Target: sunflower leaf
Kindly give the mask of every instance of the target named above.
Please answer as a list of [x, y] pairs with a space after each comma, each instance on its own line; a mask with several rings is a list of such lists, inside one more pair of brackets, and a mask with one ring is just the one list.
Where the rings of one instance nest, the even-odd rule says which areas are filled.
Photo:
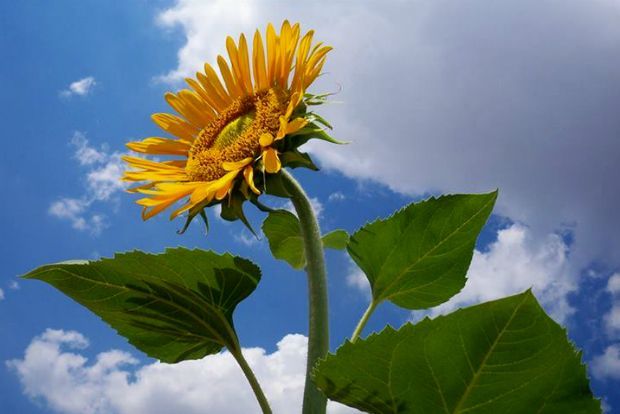
[[409, 413], [413, 414], [440, 413], [601, 413], [600, 402], [593, 397], [579, 353], [568, 340], [565, 331], [546, 315], [529, 290], [518, 295], [459, 310], [447, 316], [424, 320], [416, 325], [407, 324], [397, 331], [389, 326], [380, 333], [354, 343], [346, 342], [336, 353], [319, 362], [314, 370], [314, 382], [331, 399], [370, 413], [384, 414]]
[[286, 261], [289, 265], [295, 269], [303, 269], [306, 263], [306, 260], [302, 235], [298, 218], [293, 214], [285, 210], [277, 210], [270, 213], [264, 222], [262, 228], [264, 233], [268, 240], [271, 252], [275, 258]]
[[326, 234], [322, 238], [323, 245], [325, 248], [329, 248], [337, 250], [342, 250], [346, 249], [349, 239], [349, 234], [344, 230], [338, 229], [340, 230], [335, 230]]
[[350, 255], [363, 271], [370, 282], [374, 304], [387, 300], [407, 309], [423, 309], [438, 305], [448, 300], [463, 288], [477, 237], [491, 212], [498, 192], [477, 195], [452, 195], [429, 199], [419, 203], [413, 203], [384, 220], [378, 220], [363, 227], [352, 235], [347, 248]]
[[29, 279], [37, 279], [47, 282], [96, 314], [136, 347], [151, 357], [170, 363], [199, 358], [219, 352], [223, 347], [238, 351], [238, 342], [233, 323], [232, 315], [237, 304], [253, 292], [261, 277], [260, 269], [250, 261], [228, 254], [220, 255], [210, 251], [192, 250], [177, 248], [168, 250], [161, 254], [149, 254], [137, 251], [118, 254], [112, 258], [89, 262], [65, 262], [42, 266], [25, 275]]

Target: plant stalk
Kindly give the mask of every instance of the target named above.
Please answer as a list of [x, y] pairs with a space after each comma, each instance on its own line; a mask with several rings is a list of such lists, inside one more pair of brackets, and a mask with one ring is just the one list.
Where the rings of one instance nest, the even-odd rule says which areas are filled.
[[290, 173], [282, 169], [280, 173], [287, 189], [291, 196], [291, 200], [299, 218], [307, 263], [306, 268], [309, 297], [309, 330], [307, 364], [302, 414], [325, 414], [326, 410], [327, 398], [314, 384], [311, 377], [312, 370], [318, 360], [326, 356], [329, 350], [329, 331], [327, 282], [323, 247], [319, 225], [308, 197], [303, 189]]
[[272, 414], [272, 411], [268, 402], [267, 398], [266, 398], [258, 381], [251, 368], [245, 359], [242, 353], [241, 348], [235, 350], [231, 350], [231, 353], [240, 366], [248, 381], [254, 393], [263, 413], [264, 414]]
[[358, 339], [364, 328], [369, 318], [376, 308], [377, 304], [373, 299], [358, 323], [349, 342], [354, 343]]

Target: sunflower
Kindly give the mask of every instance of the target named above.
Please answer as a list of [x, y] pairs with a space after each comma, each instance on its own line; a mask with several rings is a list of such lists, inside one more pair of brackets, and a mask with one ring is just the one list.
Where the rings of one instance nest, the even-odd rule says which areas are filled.
[[[229, 36], [226, 41], [229, 62], [220, 55], [217, 60], [220, 76], [207, 62], [202, 73], [197, 73], [195, 79], [185, 79], [190, 88], [165, 95], [166, 102], [179, 114], [156, 113], [152, 116], [153, 122], [175, 138], [153, 137], [126, 144], [133, 151], [154, 156], [170, 156], [163, 160], [129, 156], [123, 158], [133, 169], [126, 172], [123, 177], [124, 181], [145, 182], [129, 190], [146, 196], [136, 202], [143, 207], [142, 218], [147, 220], [180, 201], [186, 202], [171, 212], [172, 219], [187, 211], [190, 220], [199, 213], [204, 217], [203, 208], [220, 203], [230, 208], [232, 202], [255, 201], [257, 196], [266, 190], [266, 175], [277, 174], [283, 166], [303, 166], [315, 168], [307, 154], [300, 153], [297, 148], [311, 138], [319, 138], [335, 142], [324, 130], [330, 126], [323, 118], [308, 110], [308, 106], [323, 103], [328, 95], [313, 95], [306, 92], [307, 87], [319, 76], [331, 47], [313, 43], [313, 30], [301, 36], [299, 23], [292, 25], [285, 20], [279, 34], [270, 23], [265, 31], [266, 45], [258, 29], [254, 34], [251, 52], [245, 37], [242, 33], [237, 43]], [[243, 218], [241, 208], [234, 208], [233, 219]]]

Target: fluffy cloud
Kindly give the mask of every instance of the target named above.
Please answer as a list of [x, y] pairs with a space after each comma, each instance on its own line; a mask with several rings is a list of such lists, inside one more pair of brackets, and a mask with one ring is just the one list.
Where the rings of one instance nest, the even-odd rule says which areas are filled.
[[568, 226], [574, 233], [575, 243], [569, 260], [579, 269], [595, 259], [620, 264], [620, 221], [613, 207], [620, 204], [620, 192], [616, 191], [617, 159], [620, 152], [620, 125], [615, 108], [620, 107], [620, 94], [608, 85], [620, 84], [620, 56], [616, 52], [620, 29], [615, 21], [620, 5], [616, 0], [589, 2], [570, 0], [564, 2], [531, 0], [489, 3], [482, 0], [454, 2], [431, 1], [372, 3], [357, 8], [350, 3], [321, 1], [279, 5], [276, 9], [263, 0], [249, 0], [240, 5], [218, 1], [182, 0], [158, 17], [164, 27], [182, 27], [188, 41], [179, 51], [179, 65], [164, 77], [170, 81], [180, 80], [223, 51], [226, 34], [248, 33], [270, 21], [278, 22], [287, 17], [317, 30], [317, 36], [336, 47], [315, 90], [335, 91], [341, 83], [344, 87], [335, 99], [345, 103], [321, 109], [336, 127], [333, 135], [354, 141], [345, 149], [335, 149], [321, 142], [311, 147], [326, 167], [339, 170], [351, 177], [375, 180], [403, 193], [486, 191], [498, 187], [502, 190], [497, 212], [529, 225], [534, 237], [543, 242], [547, 235]]
[[616, 344], [607, 347], [602, 355], [595, 358], [590, 365], [591, 371], [595, 378], [602, 380], [609, 379], [620, 379], [620, 344]]
[[613, 338], [617, 338], [620, 337], [620, 273], [615, 273], [608, 280], [606, 290], [612, 297], [612, 306], [608, 313], [607, 312], [603, 318], [608, 335]]
[[80, 165], [87, 168], [85, 179], [86, 185], [85, 194], [77, 198], [69, 197], [62, 197], [52, 202], [47, 210], [50, 215], [69, 222], [74, 229], [82, 231], [87, 231], [94, 235], [100, 234], [108, 225], [107, 218], [103, 213], [89, 213], [94, 202], [110, 201], [116, 193], [126, 187], [124, 183], [120, 181], [125, 166], [121, 159], [122, 154], [117, 152], [109, 153], [105, 148], [99, 149], [93, 147], [82, 133], [76, 131], [70, 141], [71, 146], [74, 147], [74, 157]]
[[498, 232], [497, 241], [491, 244], [486, 252], [475, 251], [468, 274], [468, 281], [463, 290], [448, 302], [433, 309], [432, 314], [442, 314], [464, 306], [496, 299], [521, 292], [531, 287], [538, 298], [555, 319], [563, 322], [573, 311], [568, 301], [568, 295], [576, 289], [576, 281], [568, 266], [568, 248], [560, 236], [554, 234], [548, 235], [542, 242], [534, 239], [530, 230], [522, 225], [516, 224]]
[[[468, 273], [468, 280], [463, 290], [446, 303], [431, 310], [431, 316], [448, 313], [457, 308], [496, 299], [521, 292], [531, 287], [538, 298], [555, 319], [563, 322], [573, 311], [568, 301], [568, 295], [576, 289], [575, 276], [568, 270], [568, 247], [558, 235], [550, 234], [541, 243], [534, 239], [531, 230], [519, 224], [515, 224], [498, 232], [496, 241], [490, 245], [485, 252], [475, 251]], [[369, 285], [365, 276], [357, 267], [352, 266], [346, 282], [350, 285], [369, 295]]]
[[60, 92], [61, 97], [70, 97], [75, 95], [80, 96], [84, 96], [89, 94], [92, 90], [96, 84], [95, 78], [91, 76], [86, 77], [71, 83], [67, 89]]
[[0, 300], [3, 300], [5, 297], [4, 291], [0, 288]]
[[[26, 350], [23, 359], [10, 360], [6, 363], [19, 377], [25, 394], [33, 399], [42, 400], [55, 411], [67, 414], [164, 414], [179, 412], [188, 414], [210, 412], [225, 414], [242, 414], [259, 411], [250, 388], [235, 361], [227, 352], [207, 357], [203, 360], [187, 361], [172, 365], [157, 362], [137, 367], [137, 361], [129, 354], [116, 350], [100, 353], [92, 363], [79, 352], [88, 346], [88, 340], [78, 332], [47, 329], [41, 336], [34, 338]], [[259, 348], [244, 349], [244, 355], [255, 372], [276, 413], [289, 413], [293, 407], [299, 407], [302, 399], [307, 340], [303, 335], [286, 335], [277, 345], [277, 350], [270, 354]], [[330, 403], [329, 412], [333, 414], [341, 414], [358, 412], [341, 405]]]

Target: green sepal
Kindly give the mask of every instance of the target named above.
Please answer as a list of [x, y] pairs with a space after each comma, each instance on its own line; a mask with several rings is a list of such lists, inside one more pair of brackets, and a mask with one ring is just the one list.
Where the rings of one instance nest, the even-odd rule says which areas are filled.
[[227, 221], [233, 221], [240, 220], [248, 229], [254, 236], [258, 238], [258, 236], [252, 227], [244, 213], [243, 208], [243, 204], [246, 200], [244, 196], [239, 192], [233, 191], [228, 198], [223, 201], [221, 205], [221, 212], [220, 217]]
[[311, 139], [318, 139], [332, 143], [341, 145], [348, 144], [348, 142], [338, 140], [332, 137], [322, 128], [314, 122], [310, 122], [298, 131], [288, 136], [291, 138], [291, 142], [296, 148], [306, 143]]
[[300, 167], [307, 168], [314, 171], [318, 171], [319, 169], [314, 163], [309, 155], [306, 153], [301, 152], [295, 149], [281, 153], [280, 155], [280, 159], [283, 167], [298, 168]]
[[209, 225], [207, 216], [204, 210], [206, 207], [196, 206], [189, 211], [185, 222], [183, 226], [180, 230], [177, 230], [177, 234], [181, 235], [185, 233], [193, 219], [198, 215], [201, 217], [205, 225], [205, 234], [208, 234], [209, 230]]
[[281, 175], [278, 173], [273, 174], [265, 173], [262, 176], [262, 187], [265, 193], [271, 195], [283, 198], [290, 198], [291, 195], [282, 179]]

